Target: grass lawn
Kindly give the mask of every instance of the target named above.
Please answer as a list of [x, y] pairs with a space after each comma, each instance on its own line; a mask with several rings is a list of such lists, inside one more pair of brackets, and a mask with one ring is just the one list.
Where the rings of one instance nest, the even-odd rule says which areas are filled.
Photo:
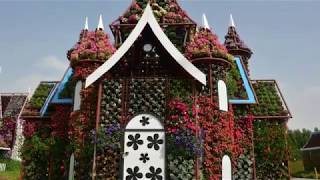
[[317, 178], [315, 176], [315, 172], [313, 171], [304, 171], [303, 164], [304, 163], [300, 160], [296, 160], [298, 161], [291, 161], [290, 160], [289, 165], [291, 176], [299, 178], [315, 178], [313, 179]]
[[0, 180], [17, 180], [19, 176], [20, 172], [20, 162], [18, 161], [9, 160], [5, 159], [0, 159], [1, 164], [2, 163], [6, 163], [7, 164], [6, 167], [6, 171], [4, 172], [0, 172]]
[[[6, 171], [4, 172], [0, 172], [0, 180], [17, 180], [19, 176], [20, 172], [20, 163], [19, 161], [15, 161], [4, 159], [0, 159], [1, 164], [2, 163], [6, 163], [7, 164]], [[303, 164], [301, 160], [297, 160], [299, 161], [290, 161], [289, 164], [290, 172], [292, 177], [307, 178], [315, 178], [315, 173], [312, 171], [307, 171], [309, 172], [304, 171], [303, 166]]]

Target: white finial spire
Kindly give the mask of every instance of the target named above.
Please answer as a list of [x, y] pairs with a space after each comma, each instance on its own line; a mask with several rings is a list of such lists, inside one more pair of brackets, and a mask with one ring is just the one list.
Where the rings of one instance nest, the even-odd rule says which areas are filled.
[[85, 23], [84, 30], [88, 30], [89, 29], [88, 22], [88, 17], [85, 17]]
[[205, 14], [204, 13], [202, 19], [202, 23], [204, 27], [204, 28], [209, 29], [210, 29], [210, 26], [208, 22], [207, 18]]
[[102, 16], [100, 13], [98, 25], [97, 29], [101, 29], [104, 30], [103, 22], [102, 17]]
[[229, 26], [231, 27], [235, 27], [235, 25], [232, 14], [230, 14], [230, 19]]

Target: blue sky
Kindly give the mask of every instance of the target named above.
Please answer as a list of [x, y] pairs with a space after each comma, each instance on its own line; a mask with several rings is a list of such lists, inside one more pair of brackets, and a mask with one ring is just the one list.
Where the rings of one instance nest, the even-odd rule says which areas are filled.
[[[320, 52], [320, 20], [320, 1], [295, 1], [258, 1], [248, 0], [244, 1], [236, 0], [223, 1], [207, 0], [186, 0], [179, 3], [195, 21], [201, 23], [201, 13], [206, 13], [210, 24], [222, 42], [227, 29], [230, 13], [232, 13], [238, 30], [242, 38], [254, 52], [250, 65], [252, 79], [276, 79], [280, 86], [294, 117], [289, 123], [289, 128], [307, 128], [312, 129], [316, 126], [320, 128], [320, 119], [317, 113], [320, 109], [320, 60], [317, 53]], [[0, 8], [0, 92], [26, 92], [29, 88], [34, 89], [40, 80], [60, 80], [68, 64], [66, 53], [78, 40], [79, 33], [84, 24], [84, 17], [89, 16], [89, 28], [94, 29], [97, 24], [99, 13], [103, 14], [105, 27], [124, 12], [132, 0], [109, 0], [107, 1], [20, 1], [0, 1]]]

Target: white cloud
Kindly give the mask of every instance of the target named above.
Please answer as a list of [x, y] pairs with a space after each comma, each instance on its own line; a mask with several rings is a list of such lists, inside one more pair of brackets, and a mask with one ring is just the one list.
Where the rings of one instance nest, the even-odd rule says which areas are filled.
[[60, 71], [58, 72], [64, 71], [68, 67], [68, 63], [67, 60], [61, 60], [55, 56], [48, 56], [41, 58], [39, 62], [36, 66], [36, 67], [45, 68], [49, 70], [56, 71]]
[[293, 118], [289, 122], [289, 127], [291, 128], [298, 129], [305, 128], [312, 129], [315, 127], [320, 127], [319, 115], [318, 114], [319, 110], [320, 94], [320, 86], [318, 85], [312, 85], [314, 86], [307, 87], [305, 86], [300, 89], [295, 89], [292, 87], [287, 89], [289, 94], [288, 94], [290, 98], [289, 101], [289, 107], [293, 114]]
[[66, 60], [61, 60], [55, 56], [49, 55], [38, 59], [35, 64], [32, 64], [30, 68], [28, 68], [21, 74], [16, 78], [14, 82], [10, 81], [7, 82], [6, 90], [9, 91], [15, 91], [28, 92], [29, 87], [30, 88], [32, 93], [41, 81], [57, 81], [61, 80], [62, 77], [68, 66], [68, 61]]
[[33, 73], [35, 74], [32, 74], [20, 77], [20, 78], [15, 81], [15, 87], [24, 91], [24, 92], [28, 92], [30, 87], [31, 93], [33, 93], [35, 89], [41, 81], [48, 81], [57, 80], [57, 77], [50, 75], [43, 74], [37, 73]]

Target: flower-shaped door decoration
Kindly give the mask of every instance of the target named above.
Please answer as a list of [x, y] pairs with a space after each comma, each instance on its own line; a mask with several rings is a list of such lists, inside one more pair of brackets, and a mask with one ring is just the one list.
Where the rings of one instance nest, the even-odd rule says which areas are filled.
[[130, 121], [126, 127], [124, 135], [123, 169], [123, 180], [141, 180], [145, 179], [160, 180], [165, 180], [165, 135], [164, 128], [160, 121], [155, 117], [149, 114], [141, 114], [136, 116]]

